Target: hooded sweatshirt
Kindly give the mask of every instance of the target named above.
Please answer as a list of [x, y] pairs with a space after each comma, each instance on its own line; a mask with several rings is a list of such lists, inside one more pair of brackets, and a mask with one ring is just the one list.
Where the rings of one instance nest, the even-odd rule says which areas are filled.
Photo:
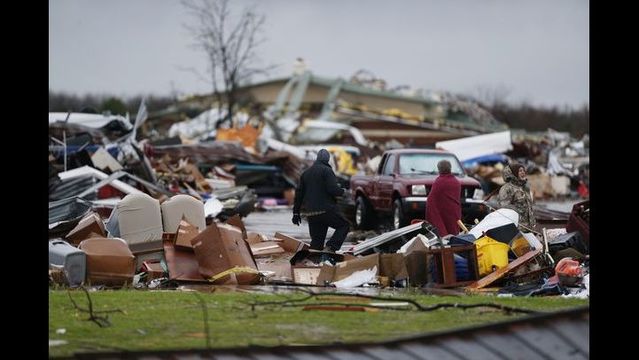
[[337, 179], [329, 163], [330, 155], [327, 150], [321, 149], [318, 154], [316, 160], [312, 166], [303, 172], [300, 178], [299, 184], [296, 190], [293, 213], [299, 215], [301, 210], [310, 215], [320, 214], [326, 212], [337, 212], [336, 196], [341, 196], [345, 191], [337, 183]]
[[[527, 182], [518, 178], [512, 171], [510, 166], [505, 166], [503, 170], [503, 178], [505, 183], [500, 189], [498, 197], [498, 202], [500, 207], [515, 210], [519, 215], [519, 224], [534, 230], [536, 224], [536, 220], [534, 216], [532, 199], [524, 186]], [[522, 229], [526, 231], [531, 231], [526, 229]]]

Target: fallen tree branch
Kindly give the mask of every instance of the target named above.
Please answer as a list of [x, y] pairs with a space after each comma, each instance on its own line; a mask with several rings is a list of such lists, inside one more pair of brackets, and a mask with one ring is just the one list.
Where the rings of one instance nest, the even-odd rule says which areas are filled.
[[105, 327], [112, 326], [108, 319], [108, 315], [103, 317], [96, 314], [101, 313], [110, 313], [117, 312], [124, 313], [121, 309], [94, 311], [93, 308], [92, 300], [87, 289], [83, 286], [79, 287], [85, 292], [88, 302], [89, 309], [86, 309], [79, 307], [71, 295], [71, 291], [67, 290], [68, 295], [70, 300], [76, 309], [80, 311], [89, 313], [89, 318], [85, 320], [94, 321], [99, 327]]
[[[340, 292], [330, 293], [316, 293], [312, 291], [303, 289], [296, 289], [309, 295], [303, 298], [280, 301], [261, 302], [249, 303], [253, 312], [256, 306], [261, 306], [276, 305], [288, 307], [295, 306], [305, 306], [309, 304], [295, 304], [315, 298], [323, 296], [332, 296], [355, 297], [384, 301], [402, 302], [406, 302], [414, 306], [416, 310], [422, 312], [433, 311], [442, 308], [456, 308], [465, 309], [481, 307], [493, 308], [504, 311], [508, 313], [518, 313], [531, 314], [540, 313], [539, 311], [519, 308], [503, 305], [491, 303], [468, 304], [450, 303], [443, 303], [430, 306], [423, 306], [413, 299], [399, 298], [392, 298], [360, 294], [338, 293]], [[387, 309], [399, 310], [400, 309], [380, 306], [356, 304], [358, 306], [373, 307]], [[349, 305], [334, 303], [313, 303], [313, 305]]]
[[396, 307], [392, 307], [377, 305], [366, 304], [356, 303], [349, 303], [327, 302], [316, 302], [318, 303], [304, 304], [282, 304], [281, 307], [295, 307], [318, 306], [333, 306], [356, 307], [361, 307], [379, 309], [390, 310], [407, 311], [411, 311], [411, 309]]

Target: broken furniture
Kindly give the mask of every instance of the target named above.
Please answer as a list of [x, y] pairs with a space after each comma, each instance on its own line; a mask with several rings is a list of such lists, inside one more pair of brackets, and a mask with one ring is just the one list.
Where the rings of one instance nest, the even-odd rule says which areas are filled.
[[103, 238], [97, 237], [82, 241], [77, 248], [86, 252], [87, 274], [87, 282], [93, 285], [121, 286], [127, 283], [132, 283], [135, 272], [135, 257], [130, 250], [125, 240], [118, 238]]
[[117, 205], [107, 223], [110, 236], [119, 237], [123, 239], [129, 244], [134, 244], [161, 240], [163, 231], [162, 220], [159, 201], [144, 193], [138, 194], [130, 194], [124, 197]]
[[[457, 287], [467, 285], [479, 279], [478, 258], [476, 246], [474, 245], [467, 245], [436, 247], [430, 248], [427, 253], [433, 256], [433, 265], [434, 267], [432, 275], [435, 287]], [[455, 255], [459, 256], [466, 260], [467, 268], [467, 275], [464, 279], [458, 278], [459, 273], [456, 266]]]
[[576, 231], [580, 233], [585, 244], [589, 247], [589, 231], [590, 209], [590, 204], [589, 199], [585, 201], [581, 202], [574, 205], [568, 220], [566, 227], [566, 232], [572, 232]]
[[103, 220], [99, 214], [92, 212], [81, 219], [77, 225], [67, 234], [66, 238], [72, 245], [78, 245], [83, 240], [94, 237], [106, 237], [107, 235]]
[[529, 252], [511, 262], [505, 267], [496, 270], [488, 275], [469, 285], [468, 288], [475, 290], [483, 288], [490, 285], [499, 280], [509, 273], [516, 271], [520, 267], [528, 263], [539, 255], [544, 253], [542, 249], [537, 249]]
[[187, 221], [183, 219], [180, 223], [175, 233], [163, 233], [163, 239], [168, 234], [174, 235], [175, 246], [186, 247], [192, 249], [191, 239], [197, 236], [200, 232], [198, 228]]
[[176, 234], [168, 233], [164, 233], [162, 243], [170, 280], [197, 282], [207, 282], [205, 278], [199, 273], [199, 265], [192, 247], [177, 246], [176, 241]]
[[50, 268], [62, 270], [67, 283], [71, 286], [78, 286], [85, 282], [86, 268], [86, 254], [81, 250], [60, 239], [49, 241], [49, 264]]
[[161, 209], [164, 231], [171, 233], [176, 232], [181, 220], [185, 219], [191, 224], [197, 227], [200, 231], [204, 230], [206, 226], [204, 212], [204, 204], [200, 201], [189, 195], [180, 194], [172, 197], [161, 204]]
[[146, 261], [142, 263], [141, 272], [146, 272], [147, 274], [146, 281], [149, 282], [149, 281], [163, 277], [165, 273], [160, 261]]

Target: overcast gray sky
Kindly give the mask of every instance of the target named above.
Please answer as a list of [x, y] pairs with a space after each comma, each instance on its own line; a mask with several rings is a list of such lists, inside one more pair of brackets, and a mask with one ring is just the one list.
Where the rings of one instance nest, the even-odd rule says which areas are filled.
[[[294, 59], [301, 56], [315, 74], [326, 77], [349, 77], [359, 69], [366, 69], [386, 80], [391, 87], [404, 84], [429, 90], [443, 90], [455, 93], [476, 94], [478, 88], [506, 88], [510, 90], [507, 100], [511, 102], [527, 101], [540, 105], [565, 105], [580, 106], [589, 102], [589, 3], [585, 0], [484, 0], [444, 0], [438, 1], [410, 0], [265, 0], [261, 1], [231, 0], [232, 11], [254, 4], [266, 15], [265, 34], [268, 41], [258, 50], [264, 64], [282, 64], [270, 77], [289, 76]], [[190, 19], [178, 0], [49, 0], [49, 86], [50, 90], [77, 93], [106, 93], [124, 96], [143, 94], [169, 95], [172, 89], [182, 94], [208, 92], [211, 87], [180, 67], [193, 67], [205, 71], [204, 56], [190, 47], [193, 39], [183, 25]]]

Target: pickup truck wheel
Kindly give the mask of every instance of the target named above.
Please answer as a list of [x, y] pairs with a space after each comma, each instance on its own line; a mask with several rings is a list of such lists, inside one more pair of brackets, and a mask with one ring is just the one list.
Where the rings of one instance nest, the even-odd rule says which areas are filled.
[[392, 213], [393, 215], [393, 225], [394, 229], [397, 229], [403, 227], [407, 225], [406, 222], [402, 207], [401, 201], [400, 199], [396, 199], [393, 203]]
[[372, 215], [371, 210], [367, 204], [365, 199], [363, 197], [359, 196], [356, 201], [355, 218], [355, 224], [358, 229], [366, 230], [370, 229], [371, 225], [371, 221]]

